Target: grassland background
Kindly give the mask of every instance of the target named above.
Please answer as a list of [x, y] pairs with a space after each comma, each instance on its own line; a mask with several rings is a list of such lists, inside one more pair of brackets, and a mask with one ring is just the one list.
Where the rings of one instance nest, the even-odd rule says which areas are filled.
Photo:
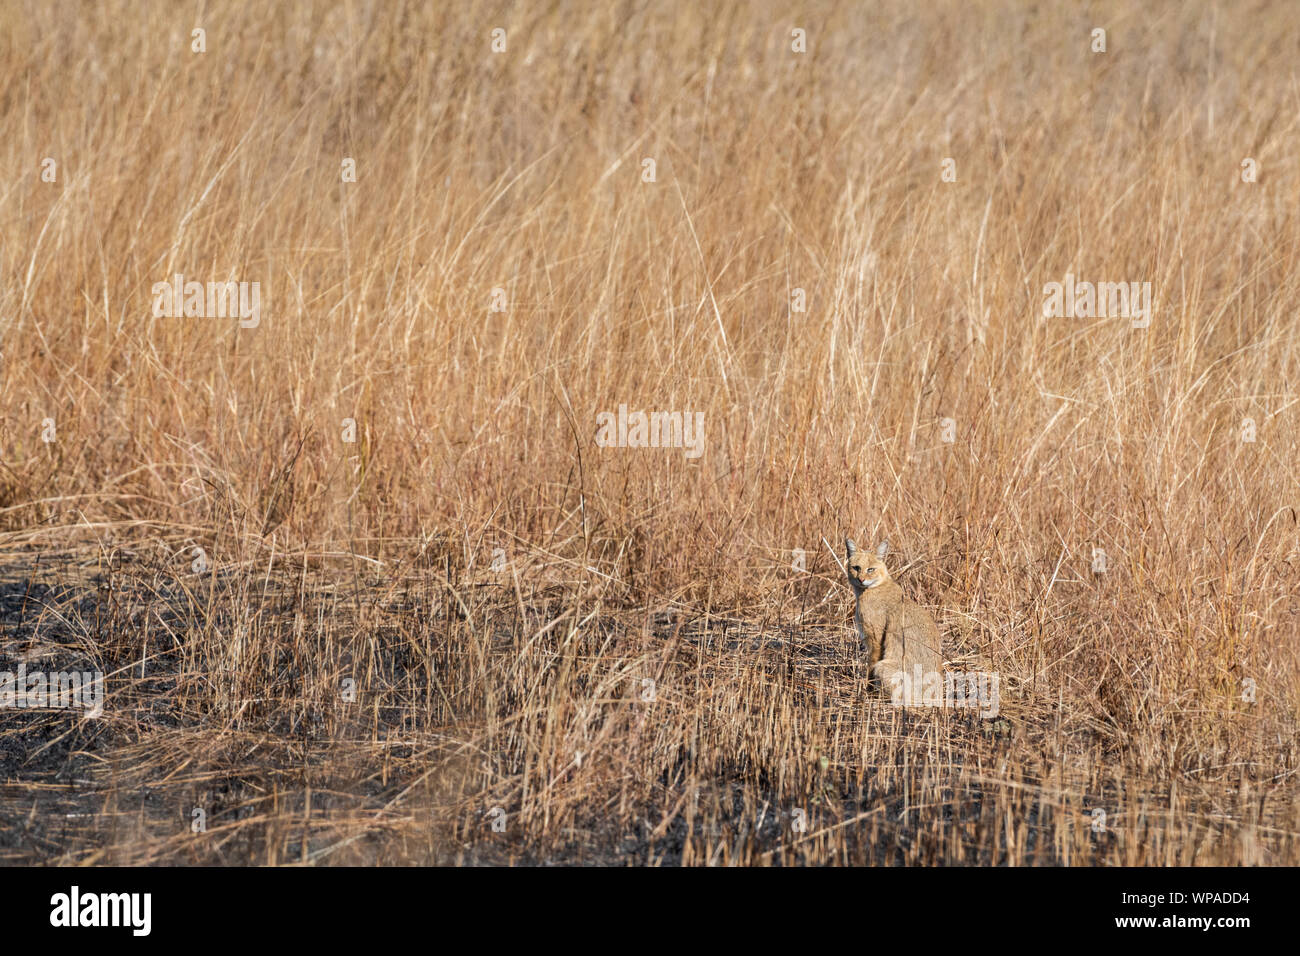
[[[1297, 51], [1300, 15], [1290, 3], [348, 3], [0, 3], [0, 593], [4, 663], [91, 664], [110, 674], [110, 703], [98, 722], [59, 712], [0, 713], [0, 857], [24, 862], [772, 862], [1297, 863], [1300, 574]], [[905, 590], [941, 620], [949, 660], [1004, 676], [1001, 724], [950, 713], [906, 716], [870, 700], [851, 645], [848, 590], [828, 549], [847, 535], [891, 542]], [[1152, 282], [1157, 308], [1146, 330], [1123, 319], [1042, 319], [1044, 283], [1079, 279]], [[152, 316], [152, 284], [185, 278], [261, 282], [262, 324]], [[704, 412], [706, 451], [597, 448], [595, 415], [619, 407]], [[1092, 28], [1107, 29], [1107, 52], [1089, 52]], [[791, 28], [807, 29], [807, 53], [791, 52]]]

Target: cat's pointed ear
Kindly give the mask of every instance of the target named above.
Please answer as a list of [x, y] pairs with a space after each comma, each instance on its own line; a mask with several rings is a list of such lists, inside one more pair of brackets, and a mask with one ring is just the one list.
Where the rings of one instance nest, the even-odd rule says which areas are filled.
[[879, 558], [884, 558], [888, 550], [889, 545], [887, 540], [882, 540], [876, 549], [876, 553]]
[[857, 548], [855, 544], [851, 539], [845, 538], [846, 551], [849, 558], [851, 559], [856, 552]]

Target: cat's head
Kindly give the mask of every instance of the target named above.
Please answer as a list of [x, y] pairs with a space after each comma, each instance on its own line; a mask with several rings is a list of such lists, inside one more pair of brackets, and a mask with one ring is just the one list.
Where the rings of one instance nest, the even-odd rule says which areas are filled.
[[859, 550], [851, 539], [845, 538], [847, 556], [847, 574], [851, 585], [856, 593], [877, 587], [891, 580], [889, 572], [883, 560], [888, 548], [888, 541], [882, 541], [874, 553]]

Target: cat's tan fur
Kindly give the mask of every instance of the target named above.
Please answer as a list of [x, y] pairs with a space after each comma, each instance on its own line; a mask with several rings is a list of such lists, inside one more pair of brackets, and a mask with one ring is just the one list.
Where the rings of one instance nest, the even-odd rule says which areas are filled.
[[[882, 544], [875, 554], [857, 549], [852, 540], [846, 539], [848, 577], [855, 594], [855, 621], [872, 680], [897, 702], [910, 703], [914, 699], [909, 695], [900, 695], [900, 688], [912, 688], [917, 675], [943, 671], [941, 635], [929, 613], [923, 608], [905, 598], [900, 587], [891, 577], [883, 559], [886, 545]], [[919, 695], [920, 687], [913, 692]]]

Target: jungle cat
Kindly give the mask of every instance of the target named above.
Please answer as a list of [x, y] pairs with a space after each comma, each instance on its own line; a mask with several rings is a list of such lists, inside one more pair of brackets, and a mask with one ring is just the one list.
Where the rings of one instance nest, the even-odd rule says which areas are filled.
[[882, 542], [874, 554], [859, 550], [851, 539], [846, 539], [848, 577], [855, 594], [855, 622], [873, 683], [890, 694], [895, 703], [920, 703], [921, 687], [916, 679], [930, 673], [942, 673], [941, 635], [929, 612], [905, 598], [901, 588], [892, 578], [884, 562], [888, 542]]

